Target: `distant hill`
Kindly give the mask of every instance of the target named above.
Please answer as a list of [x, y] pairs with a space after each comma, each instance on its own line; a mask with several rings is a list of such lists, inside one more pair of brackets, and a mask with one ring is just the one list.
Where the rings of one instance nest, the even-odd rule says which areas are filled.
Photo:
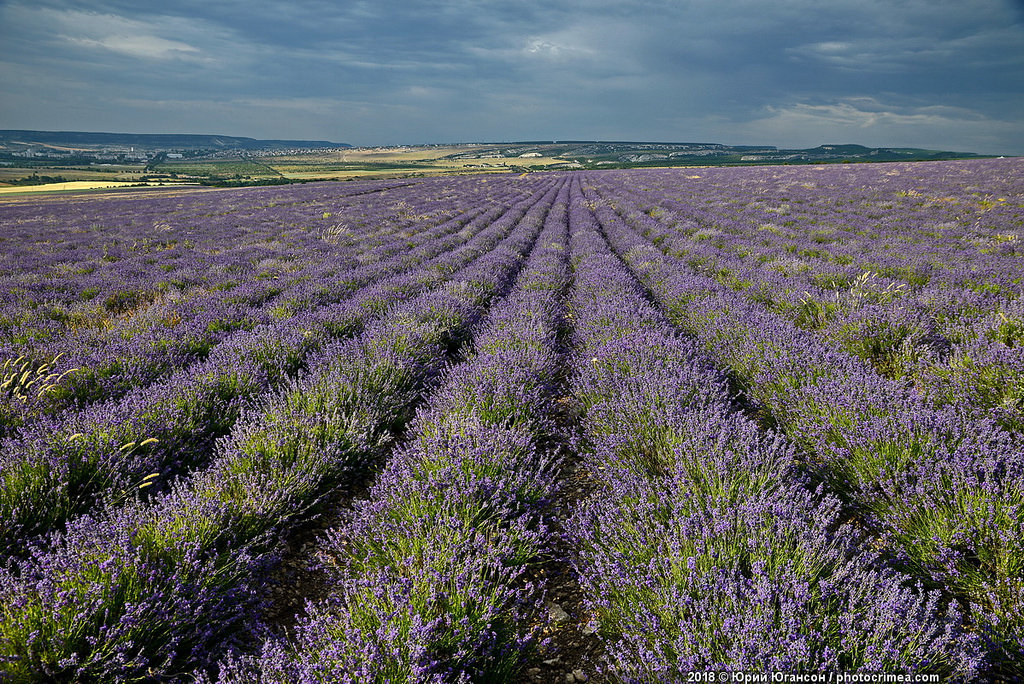
[[216, 135], [170, 134], [140, 134], [68, 131], [0, 130], [0, 143], [27, 146], [35, 145], [81, 149], [93, 149], [116, 146], [133, 147], [144, 150], [167, 150], [216, 149], [257, 150], [303, 148], [349, 148], [350, 144], [327, 141], [299, 140], [262, 140], [245, 137]]
[[784, 149], [769, 145], [731, 145], [709, 142], [673, 142], [574, 140], [530, 140], [517, 142], [462, 144], [452, 146], [454, 151], [444, 158], [464, 161], [494, 157], [517, 158], [516, 168], [539, 171], [539, 167], [531, 167], [528, 158], [536, 156], [559, 159], [565, 162], [544, 164], [544, 169], [571, 168], [633, 168], [642, 167], [806, 164], [969, 159], [990, 156], [966, 152], [891, 147], [875, 148], [854, 144], [825, 144], [805, 149]]
[[972, 153], [897, 147], [873, 148], [855, 144], [825, 144], [806, 149], [782, 149], [769, 145], [727, 145], [719, 143], [697, 142], [591, 141], [567, 140], [563, 141], [528, 141], [502, 144], [509, 156], [516, 156], [526, 153], [539, 152], [548, 156], [571, 160], [577, 168], [697, 165], [746, 165], [824, 163], [872, 161], [905, 161], [978, 158], [984, 156]]

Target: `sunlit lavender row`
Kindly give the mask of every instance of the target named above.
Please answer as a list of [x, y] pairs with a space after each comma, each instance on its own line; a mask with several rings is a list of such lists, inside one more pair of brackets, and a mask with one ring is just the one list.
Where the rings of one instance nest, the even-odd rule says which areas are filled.
[[1, 205], [0, 332], [0, 680], [18, 682], [684, 682], [696, 670], [937, 674], [945, 682], [1024, 675], [1024, 163], [1002, 160], [892, 164], [574, 172], [369, 181]]

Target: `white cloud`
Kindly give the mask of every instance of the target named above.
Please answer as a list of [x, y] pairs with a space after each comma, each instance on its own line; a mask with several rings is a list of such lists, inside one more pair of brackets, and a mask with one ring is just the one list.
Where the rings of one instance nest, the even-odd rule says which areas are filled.
[[577, 57], [587, 57], [594, 54], [593, 50], [585, 46], [554, 42], [541, 38], [530, 39], [525, 47], [525, 51], [528, 55], [552, 59], [559, 59]]
[[152, 59], [191, 59], [203, 56], [199, 49], [183, 42], [166, 39], [151, 35], [112, 35], [97, 39], [90, 38], [68, 37], [69, 42], [86, 47], [92, 47], [104, 49], [132, 57]]
[[824, 41], [799, 44], [786, 49], [786, 53], [844, 69], [865, 72], [903, 72], [914, 69], [931, 71], [969, 65], [1011, 68], [1024, 62], [1024, 40], [1018, 27], [1005, 25], [979, 28], [961, 35], [937, 38], [935, 28], [923, 27], [914, 33], [901, 35], [860, 35], [841, 41]]
[[230, 32], [197, 19], [148, 14], [137, 17], [128, 17], [108, 12], [40, 7], [19, 3], [0, 8], [0, 20], [24, 44], [28, 44], [35, 49], [67, 54], [68, 48], [77, 49], [79, 59], [104, 53], [144, 60], [209, 63], [231, 54], [226, 49], [232, 41]]
[[829, 104], [815, 105], [798, 103], [783, 107], [770, 106], [766, 108], [770, 113], [770, 119], [809, 123], [816, 122], [862, 128], [868, 128], [881, 124], [901, 126], [927, 126], [956, 123], [961, 124], [986, 120], [983, 116], [969, 109], [947, 106], [928, 106], [898, 109], [890, 105], [886, 105], [871, 97], [860, 97]]
[[105, 50], [132, 57], [150, 59], [194, 59], [202, 56], [202, 51], [193, 45], [176, 38], [161, 36], [162, 32], [174, 33], [174, 28], [115, 15], [75, 10], [40, 9], [44, 21], [55, 28], [57, 37], [64, 42], [88, 48]]
[[764, 107], [764, 115], [739, 127], [748, 140], [755, 139], [782, 147], [808, 147], [823, 143], [857, 143], [872, 146], [897, 146], [993, 153], [1013, 152], [1020, 134], [1020, 125], [1017, 121], [995, 120], [968, 108], [938, 105], [918, 106], [901, 106], [883, 102], [873, 97], [853, 97], [822, 104], [796, 103]]

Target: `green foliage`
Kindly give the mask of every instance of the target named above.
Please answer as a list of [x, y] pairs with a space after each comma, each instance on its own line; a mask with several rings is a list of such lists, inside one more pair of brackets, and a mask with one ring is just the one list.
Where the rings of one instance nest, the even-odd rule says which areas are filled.
[[991, 328], [984, 333], [984, 336], [991, 341], [998, 342], [1012, 348], [1024, 346], [1024, 319], [1006, 317], [1005, 313], [999, 312], [1000, 321], [995, 327]]
[[153, 290], [129, 289], [114, 292], [106, 296], [103, 301], [103, 307], [109, 312], [115, 315], [123, 314], [141, 307], [153, 301], [158, 297], [158, 293]]
[[902, 377], [913, 369], [923, 352], [917, 342], [922, 332], [918, 328], [910, 323], [867, 319], [852, 319], [828, 331], [829, 338], [838, 344], [842, 349], [871, 363], [879, 373], [887, 377], [896, 378]]
[[818, 299], [806, 292], [796, 305], [782, 302], [776, 302], [776, 309], [788, 317], [798, 326], [806, 330], [818, 330], [826, 326], [836, 314], [839, 308], [836, 302]]

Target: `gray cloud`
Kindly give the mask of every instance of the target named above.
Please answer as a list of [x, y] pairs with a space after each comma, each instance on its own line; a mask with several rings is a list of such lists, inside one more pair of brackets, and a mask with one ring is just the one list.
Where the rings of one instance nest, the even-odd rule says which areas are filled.
[[707, 140], [806, 146], [832, 141], [1024, 154], [1024, 16], [1018, 3], [988, 1], [776, 0], [646, 0], [553, 2], [534, 0], [350, 1], [154, 2], [14, 0], [0, 6], [0, 127], [179, 132], [212, 132], [269, 137], [327, 138], [360, 144], [476, 140], [569, 138]]

